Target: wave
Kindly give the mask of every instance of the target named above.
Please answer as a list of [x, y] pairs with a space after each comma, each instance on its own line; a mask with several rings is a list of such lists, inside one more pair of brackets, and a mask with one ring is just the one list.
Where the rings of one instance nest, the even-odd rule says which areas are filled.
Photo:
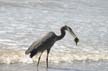
[[[66, 63], [64, 62], [68, 63], [72, 63], [74, 61], [89, 61], [87, 60], [95, 61], [104, 60], [108, 60], [108, 54], [106, 53], [91, 53], [78, 50], [78, 51], [63, 52], [54, 52], [52, 51], [49, 56], [49, 62], [54, 63], [62, 63], [60, 62], [64, 63], [62, 62]], [[21, 50], [22, 49], [17, 50], [19, 49], [15, 50], [17, 49], [1, 49], [0, 52], [0, 63], [4, 63], [8, 64], [15, 63], [32, 63], [37, 62], [39, 54], [32, 58], [33, 59], [29, 58], [29, 55], [25, 55], [25, 49]], [[42, 62], [44, 62], [46, 59], [46, 54], [45, 52], [42, 56], [41, 61]]]

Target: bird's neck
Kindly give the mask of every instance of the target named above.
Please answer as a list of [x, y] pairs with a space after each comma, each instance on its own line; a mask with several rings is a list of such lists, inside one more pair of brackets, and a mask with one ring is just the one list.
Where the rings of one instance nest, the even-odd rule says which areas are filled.
[[61, 40], [65, 35], [66, 33], [64, 29], [61, 29], [61, 35], [57, 36], [57, 40]]

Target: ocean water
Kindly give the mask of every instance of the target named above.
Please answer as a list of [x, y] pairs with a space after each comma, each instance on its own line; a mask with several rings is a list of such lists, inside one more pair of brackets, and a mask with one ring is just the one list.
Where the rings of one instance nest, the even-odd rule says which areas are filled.
[[[97, 62], [75, 62], [72, 64], [65, 64], [67, 63], [63, 64], [64, 63], [60, 64], [62, 63], [58, 64], [51, 64], [50, 62], [49, 66], [50, 67], [46, 70], [46, 66], [41, 64], [43, 64], [42, 62], [38, 69], [38, 71], [47, 71], [47, 70], [50, 71], [107, 71], [108, 69], [108, 62], [106, 61], [99, 61]], [[37, 69], [36, 64], [24, 64], [20, 63], [22, 64], [19, 63], [17, 64], [0, 64], [0, 71], [37, 71]]]
[[[35, 68], [35, 64], [33, 64], [37, 62], [38, 55], [32, 59], [30, 59], [28, 55], [25, 55], [25, 50], [35, 41], [39, 39], [37, 38], [42, 38], [45, 34], [51, 31], [55, 32], [58, 36], [60, 33], [60, 28], [65, 25], [67, 25], [71, 27], [80, 40], [77, 47], [75, 44], [74, 39], [68, 32], [66, 32], [66, 36], [61, 40], [55, 43], [51, 50], [51, 52], [49, 56], [49, 63], [55, 65], [50, 65], [49, 71], [106, 71], [108, 70], [107, 66], [108, 66], [108, 38], [108, 10], [108, 1], [106, 0], [0, 0], [0, 71], [15, 71], [15, 70], [19, 71], [18, 68], [22, 66], [21, 70], [26, 71], [30, 70], [34, 68]], [[45, 64], [46, 53], [44, 53], [42, 59], [41, 58], [42, 65]], [[67, 66], [58, 66], [62, 64], [62, 63]], [[41, 67], [44, 69], [45, 67], [46, 66]], [[90, 69], [86, 69], [89, 68], [90, 66]]]

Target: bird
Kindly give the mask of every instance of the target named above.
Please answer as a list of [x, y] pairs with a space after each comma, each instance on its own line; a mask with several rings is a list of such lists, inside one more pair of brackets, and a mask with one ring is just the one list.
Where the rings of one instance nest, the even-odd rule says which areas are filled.
[[61, 34], [60, 35], [56, 35], [54, 32], [50, 32], [48, 33], [42, 38], [32, 43], [29, 48], [25, 51], [25, 54], [30, 54], [30, 58], [34, 57], [37, 53], [40, 53], [40, 55], [38, 59], [37, 65], [37, 69], [38, 68], [42, 53], [46, 50], [47, 51], [46, 60], [46, 65], [48, 69], [48, 56], [50, 52], [51, 48], [54, 44], [56, 41], [61, 40], [65, 35], [67, 30], [74, 38], [74, 40], [76, 44], [76, 46], [79, 41], [79, 39], [78, 38], [70, 27], [66, 25], [63, 26], [62, 26], [60, 30], [61, 32]]

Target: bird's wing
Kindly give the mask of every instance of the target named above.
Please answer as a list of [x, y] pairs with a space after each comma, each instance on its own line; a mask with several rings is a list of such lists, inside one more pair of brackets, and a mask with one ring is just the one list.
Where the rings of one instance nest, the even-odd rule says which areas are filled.
[[52, 32], [50, 32], [47, 34], [42, 38], [32, 43], [32, 45], [26, 50], [25, 54], [29, 54], [32, 50], [37, 48], [38, 47], [48, 39], [54, 35], [54, 33]]

